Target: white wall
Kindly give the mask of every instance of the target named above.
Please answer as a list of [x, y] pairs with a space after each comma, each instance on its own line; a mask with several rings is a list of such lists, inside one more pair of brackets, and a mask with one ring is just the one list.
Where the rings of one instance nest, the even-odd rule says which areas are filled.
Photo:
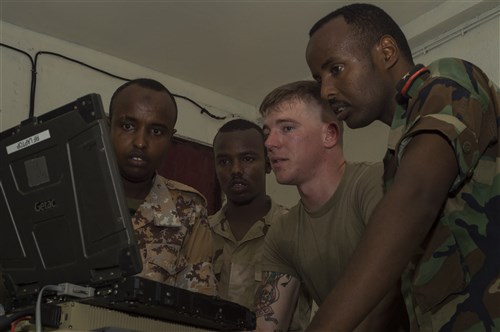
[[[255, 108], [231, 98], [175, 78], [93, 50], [37, 33], [0, 21], [1, 42], [25, 51], [34, 56], [39, 51], [48, 51], [61, 54], [122, 77], [128, 78], [151, 77], [164, 83], [173, 93], [186, 96], [196, 101], [212, 113], [219, 116], [242, 116], [255, 113]], [[125, 81], [111, 77], [61, 58], [50, 55], [42, 55], [38, 58], [35, 115], [40, 115], [88, 93], [95, 92], [101, 94], [104, 107], [107, 111], [112, 92]], [[7, 48], [0, 47], [0, 130], [4, 130], [18, 124], [28, 116], [31, 66], [28, 57]], [[183, 100], [177, 100], [179, 107], [177, 129], [179, 135], [210, 144], [217, 129], [223, 122], [201, 114], [199, 108]]]
[[445, 57], [458, 57], [471, 62], [477, 65], [498, 85], [500, 82], [500, 17], [499, 16], [490, 20], [468, 32], [458, 37], [451, 40], [437, 48], [430, 50], [425, 54], [415, 57], [415, 62], [420, 63], [427, 64], [438, 58]]
[[[163, 82], [173, 93], [187, 96], [205, 107], [215, 115], [232, 117], [239, 116], [248, 118], [248, 114], [256, 114], [250, 121], [258, 118], [257, 110], [252, 106], [195, 85], [101, 53], [43, 35], [0, 21], [0, 41], [25, 51], [34, 56], [37, 51], [49, 51], [59, 53], [120, 76], [129, 78], [142, 77], [151, 77]], [[90, 92], [97, 92], [101, 94], [106, 110], [112, 93], [123, 81], [107, 76], [66, 60], [43, 54], [39, 59], [36, 96], [35, 115], [40, 115]], [[455, 39], [415, 59], [417, 63], [427, 63], [434, 59], [446, 56], [462, 57], [479, 65], [497, 84], [500, 80], [500, 18], [497, 17]], [[27, 57], [0, 46], [0, 131], [13, 127], [28, 116], [30, 77], [31, 66]], [[357, 130], [345, 129], [344, 147], [347, 159], [354, 161], [367, 160], [374, 161], [381, 160], [385, 151], [388, 128], [380, 123], [375, 123], [365, 128]], [[210, 145], [214, 135], [223, 122], [201, 114], [198, 108], [183, 100], [178, 100], [179, 108], [179, 116], [177, 127], [179, 135]], [[299, 200], [294, 187], [278, 185], [273, 174], [267, 176], [268, 184], [268, 193], [280, 203], [290, 207]], [[409, 24], [404, 30], [407, 35], [411, 35], [413, 25]], [[433, 23], [422, 20], [418, 26]]]

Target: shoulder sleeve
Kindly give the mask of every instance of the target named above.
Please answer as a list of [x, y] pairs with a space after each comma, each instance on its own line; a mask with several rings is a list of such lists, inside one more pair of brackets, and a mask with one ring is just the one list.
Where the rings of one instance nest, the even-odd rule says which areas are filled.
[[356, 188], [354, 189], [357, 196], [358, 210], [361, 214], [361, 218], [366, 226], [374, 209], [382, 198], [384, 193], [383, 180], [383, 165], [380, 161], [376, 163], [370, 164], [365, 168], [363, 173], [359, 176]]
[[269, 230], [265, 238], [263, 258], [262, 259], [262, 272], [275, 272], [289, 274], [297, 277], [297, 273], [293, 268], [293, 261], [292, 263], [293, 254], [292, 235], [290, 231], [290, 227], [286, 227], [289, 222], [289, 214], [284, 214], [277, 217], [272, 226]]
[[266, 216], [266, 223], [270, 224], [274, 224], [277, 220], [281, 218], [281, 216], [287, 213], [288, 213], [289, 209], [290, 208], [288, 208], [276, 203], [277, 202], [272, 201], [271, 209], [270, 210]]
[[194, 205], [190, 207], [193, 220], [187, 236], [182, 246], [181, 253], [186, 261], [186, 267], [183, 272], [178, 278], [178, 283], [188, 283], [182, 287], [188, 289], [210, 295], [216, 295], [216, 284], [212, 263], [212, 257], [214, 248], [212, 234], [208, 224], [207, 215], [206, 204], [202, 196]]
[[499, 96], [492, 89], [488, 78], [478, 68], [467, 62], [456, 59], [445, 59], [430, 66], [432, 74], [423, 85], [417, 95], [408, 106], [409, 122], [397, 149], [398, 160], [400, 160], [408, 144], [415, 135], [423, 133], [432, 133], [440, 135], [449, 142], [451, 147], [454, 151], [459, 169], [459, 173], [451, 189], [452, 191], [459, 186], [470, 174], [476, 165], [480, 157], [491, 143], [497, 139], [495, 109], [499, 102], [490, 96]]
[[173, 180], [167, 179], [165, 179], [167, 184], [166, 184], [169, 189], [172, 190], [177, 190], [197, 196], [199, 196], [205, 203], [206, 205], [206, 199], [203, 194], [194, 188], [190, 186]]

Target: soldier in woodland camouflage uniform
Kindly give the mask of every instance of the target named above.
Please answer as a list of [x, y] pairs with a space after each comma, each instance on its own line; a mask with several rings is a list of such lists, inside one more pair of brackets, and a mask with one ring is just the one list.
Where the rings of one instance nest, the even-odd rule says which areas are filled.
[[177, 107], [171, 93], [160, 83], [150, 79], [137, 79], [126, 83], [117, 89], [110, 102], [110, 114], [111, 135], [116, 154], [128, 205], [132, 214], [132, 221], [143, 260], [143, 270], [139, 275], [143, 277], [174, 286], [215, 296], [215, 278], [212, 271], [211, 258], [213, 245], [207, 219], [206, 201], [202, 195], [191, 187], [164, 178], [155, 172], [163, 161], [168, 150], [177, 117]]
[[311, 30], [306, 56], [312, 74], [322, 87], [322, 97], [329, 101], [334, 112], [352, 128], [364, 127], [377, 119], [392, 127], [385, 161], [386, 194], [373, 213], [364, 236], [346, 272], [312, 322], [309, 330], [352, 330], [391, 284], [402, 274], [402, 288], [411, 322], [411, 331], [500, 331], [500, 150], [499, 145], [500, 91], [478, 67], [460, 59], [441, 59], [426, 66], [414, 64], [406, 39], [397, 24], [382, 10], [372, 5], [355, 4], [338, 9], [319, 21]]

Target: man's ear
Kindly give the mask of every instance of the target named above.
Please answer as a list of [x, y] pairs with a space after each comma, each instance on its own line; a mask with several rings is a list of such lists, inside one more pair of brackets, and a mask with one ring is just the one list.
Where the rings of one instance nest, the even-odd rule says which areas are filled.
[[397, 62], [399, 57], [399, 48], [396, 42], [392, 36], [388, 35], [385, 35], [380, 38], [377, 48], [380, 53], [383, 62], [386, 69], [392, 68]]
[[325, 147], [329, 148], [333, 148], [335, 145], [340, 144], [341, 140], [341, 131], [338, 123], [334, 122], [335, 121], [331, 121], [327, 123], [325, 123], [325, 127], [326, 125], [324, 141]]
[[266, 174], [270, 174], [272, 169], [270, 161], [268, 157], [266, 155], [265, 162], [265, 170]]

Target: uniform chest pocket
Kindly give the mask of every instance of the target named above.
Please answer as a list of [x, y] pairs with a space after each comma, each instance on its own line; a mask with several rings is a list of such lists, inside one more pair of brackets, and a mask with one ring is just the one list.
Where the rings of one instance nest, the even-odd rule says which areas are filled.
[[187, 263], [185, 259], [181, 254], [182, 245], [185, 239], [186, 231], [184, 227], [166, 227], [154, 226], [149, 229], [150, 233], [149, 239], [145, 240], [146, 254], [146, 261], [155, 272], [172, 276], [177, 274], [180, 270], [184, 269]]
[[146, 261], [150, 266], [150, 268], [156, 272], [170, 276], [175, 276], [177, 273], [185, 268], [187, 264], [185, 258], [180, 255], [180, 245], [168, 244], [150, 243], [146, 244], [147, 252], [147, 256]]

